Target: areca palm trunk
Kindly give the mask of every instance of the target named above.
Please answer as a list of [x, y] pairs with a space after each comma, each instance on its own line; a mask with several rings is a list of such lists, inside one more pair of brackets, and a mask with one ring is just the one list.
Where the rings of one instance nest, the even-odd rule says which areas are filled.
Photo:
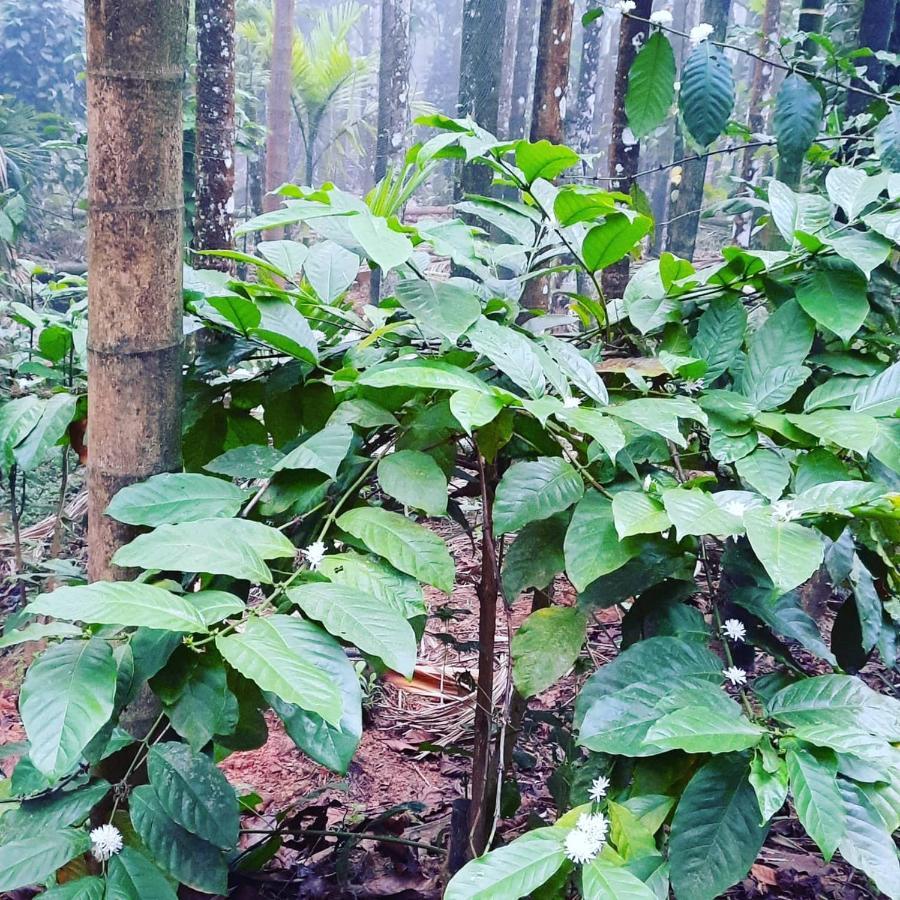
[[[274, 0], [274, 31], [269, 84], [267, 94], [266, 191], [272, 192], [289, 178], [289, 159], [291, 112], [291, 67], [292, 57], [294, 0]], [[271, 211], [279, 208], [280, 204], [278, 197], [267, 194], [264, 198], [264, 210]], [[280, 236], [282, 229], [274, 229], [267, 233], [272, 237]]]

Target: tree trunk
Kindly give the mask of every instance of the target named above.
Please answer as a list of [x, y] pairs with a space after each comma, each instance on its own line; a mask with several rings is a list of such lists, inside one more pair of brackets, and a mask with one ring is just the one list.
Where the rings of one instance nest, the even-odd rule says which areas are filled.
[[113, 552], [134, 536], [135, 530], [103, 515], [116, 491], [153, 475], [180, 468], [182, 316], [182, 96], [186, 56], [187, 0], [86, 0], [89, 239], [89, 275], [88, 390], [90, 401], [88, 476], [88, 572], [90, 580], [122, 578], [127, 574], [110, 563]]
[[[195, 0], [195, 14], [197, 38], [196, 94], [196, 207], [194, 227], [194, 249], [199, 250], [231, 250], [233, 242], [233, 203], [235, 146], [234, 101], [235, 75], [235, 9], [234, 0]], [[229, 260], [210, 256], [194, 257], [194, 266], [230, 271], [232, 266]]]
[[402, 159], [404, 154], [404, 137], [409, 118], [409, 85], [410, 63], [409, 32], [411, 0], [381, 0], [381, 36], [378, 93], [377, 141], [374, 168], [374, 177], [376, 183], [384, 177], [390, 164]]
[[563, 124], [566, 114], [574, 4], [571, 0], [542, 0], [538, 42], [538, 52], [535, 73], [534, 101], [531, 121], [530, 138], [532, 142], [544, 140], [559, 144], [564, 142]]
[[[895, 0], [893, 15], [893, 23], [890, 37], [888, 45], [888, 52], [895, 54], [900, 54], [900, 0]], [[883, 85], [883, 90], [886, 94], [891, 93], [900, 86], [900, 66], [892, 66], [888, 68]]]
[[[469, 116], [484, 129], [496, 134], [498, 123], [500, 84], [506, 13], [506, 0], [464, 0], [458, 109], [460, 116]], [[470, 165], [462, 168], [459, 190], [461, 194], [471, 193], [482, 194], [488, 190], [491, 180], [491, 172], [486, 166]]]
[[519, 14], [517, 26], [513, 71], [511, 107], [508, 137], [512, 140], [524, 138], [526, 134], [526, 126], [530, 119], [530, 101], [533, 88], [535, 29], [537, 18], [537, 0], [520, 0]]
[[[267, 193], [275, 190], [289, 178], [290, 170], [289, 151], [290, 147], [292, 60], [294, 0], [274, 0], [274, 31], [267, 101], [266, 186]], [[271, 211], [280, 208], [281, 204], [278, 197], [267, 194], [264, 198], [264, 210]], [[283, 229], [273, 229], [266, 233], [270, 239], [276, 239], [283, 234]]]
[[[875, 52], [888, 50], [891, 35], [891, 26], [894, 16], [895, 0], [864, 0], [856, 44], [860, 48], [866, 47]], [[855, 61], [865, 69], [865, 77], [880, 87], [884, 77], [884, 64], [873, 55]], [[874, 99], [862, 93], [848, 92], [846, 108], [847, 117], [851, 117], [863, 113]], [[855, 78], [852, 84], [857, 87], [872, 90], [871, 86]]]
[[513, 99], [513, 75], [517, 46], [516, 40], [517, 22], [521, 11], [520, 0], [507, 0], [507, 9], [505, 25], [505, 32], [506, 38], [503, 51], [501, 71], [501, 90], [499, 102], [498, 123], [498, 135], [508, 139]]
[[[640, 146], [629, 131], [626, 141], [627, 117], [625, 111], [625, 101], [629, 71], [640, 46], [647, 40], [649, 29], [648, 23], [623, 15], [620, 25], [618, 50], [616, 63], [608, 170], [611, 189], [628, 193], [638, 170]], [[605, 295], [616, 298], [622, 296], [629, 277], [630, 264], [627, 256], [623, 260], [604, 270], [602, 274], [602, 284]], [[652, 0], [636, 0], [634, 15], [647, 20], [652, 10]]]
[[[595, 147], [595, 137], [594, 124], [603, 33], [601, 25], [603, 19], [597, 19], [586, 26], [584, 31], [575, 107], [567, 123], [568, 140], [579, 153], [588, 153]], [[595, 0], [589, 0], [588, 10], [597, 7]]]
[[[688, 259], [693, 259], [696, 243], [705, 184], [708, 159], [704, 158], [691, 160], [683, 165], [677, 196], [670, 206], [666, 249], [673, 254]], [[724, 41], [731, 8], [731, 0], [704, 0], [701, 20], [713, 26], [712, 40]]]

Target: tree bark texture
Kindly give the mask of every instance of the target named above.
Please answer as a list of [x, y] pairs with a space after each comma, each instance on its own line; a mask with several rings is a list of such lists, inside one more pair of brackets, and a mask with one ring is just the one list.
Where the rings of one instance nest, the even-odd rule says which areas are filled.
[[574, 0], [542, 0], [540, 24], [538, 35], [538, 52], [535, 73], [534, 99], [530, 135], [531, 142], [546, 140], [558, 144], [564, 142], [564, 131], [563, 126], [566, 115], [574, 5]]
[[[498, 124], [500, 83], [505, 32], [506, 0], [464, 0], [458, 109], [460, 116], [469, 116], [484, 129], [496, 134]], [[482, 194], [487, 191], [491, 181], [491, 171], [485, 166], [471, 165], [463, 167], [460, 182], [460, 194], [473, 193]]]
[[501, 91], [499, 100], [498, 123], [498, 136], [508, 139], [513, 97], [513, 75], [517, 45], [516, 40], [518, 19], [520, 12], [520, 0], [507, 0], [507, 5], [505, 27], [505, 38], [501, 66]]
[[376, 183], [384, 177], [390, 164], [402, 160], [404, 153], [404, 137], [409, 118], [409, 84], [410, 60], [409, 35], [411, 0], [381, 0], [381, 35], [379, 73], [377, 133], [374, 175]]
[[[194, 226], [194, 249], [199, 250], [232, 249], [233, 240], [233, 205], [235, 138], [235, 0], [195, 0], [195, 14], [197, 38], [196, 97], [196, 208]], [[211, 256], [197, 256], [192, 263], [199, 267], [231, 271], [231, 261]]]
[[[266, 192], [274, 191], [290, 177], [290, 132], [292, 112], [291, 101], [294, 0], [274, 0], [274, 30], [269, 83], [267, 94]], [[271, 211], [281, 207], [279, 197], [267, 194], [264, 198], [264, 210]], [[266, 233], [270, 239], [280, 237], [284, 229], [273, 229]]]
[[[895, 0], [893, 15], [893, 22], [888, 47], [888, 52], [896, 54], [900, 54], [900, 0]], [[896, 66], [892, 66], [887, 69], [883, 85], [883, 92], [890, 93], [900, 86], [900, 67]]]
[[121, 578], [125, 573], [109, 563], [114, 551], [134, 536], [134, 529], [103, 515], [117, 490], [158, 473], [180, 468], [182, 313], [182, 95], [186, 56], [187, 0], [86, 0], [89, 190], [89, 301], [88, 364], [89, 424], [88, 488], [89, 493], [88, 570], [90, 580]]
[[[629, 71], [640, 46], [647, 40], [649, 29], [647, 23], [624, 15], [620, 24], [614, 86], [610, 144], [608, 158], [608, 174], [611, 179], [610, 189], [628, 193], [638, 170], [640, 147], [628, 128], [625, 104]], [[630, 265], [628, 256], [623, 260], [604, 270], [602, 274], [602, 287], [607, 296], [617, 298], [622, 296], [629, 277]], [[652, 0], [636, 0], [635, 16], [647, 19], [652, 11]]]
[[521, 0], [517, 24], [513, 72], [511, 106], [509, 126], [509, 138], [513, 140], [524, 138], [526, 134], [526, 125], [530, 121], [531, 101], [533, 88], [535, 32], [537, 18], [538, 0]]
[[[669, 217], [670, 224], [667, 235], [666, 249], [673, 254], [688, 259], [693, 259], [695, 250], [707, 170], [708, 159], [704, 157], [700, 159], [693, 159], [683, 164], [681, 180], [676, 197], [669, 207]], [[731, 8], [731, 0], [704, 0], [700, 20], [713, 26], [712, 40], [721, 41], [725, 39]]]
[[[582, 153], [589, 153], [595, 148], [596, 136], [594, 125], [603, 35], [601, 24], [603, 19], [598, 19], [585, 26], [581, 53], [581, 57], [575, 106], [566, 123], [568, 139], [573, 148]], [[588, 5], [589, 10], [595, 8], [596, 3], [591, 0]]]

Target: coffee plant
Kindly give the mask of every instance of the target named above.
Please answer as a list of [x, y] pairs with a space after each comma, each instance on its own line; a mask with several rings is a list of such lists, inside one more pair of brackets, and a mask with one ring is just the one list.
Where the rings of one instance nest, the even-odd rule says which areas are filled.
[[[624, 612], [621, 653], [583, 682], [574, 710], [575, 756], [567, 763], [566, 802], [558, 818], [465, 865], [448, 884], [449, 900], [579, 895], [588, 898], [712, 900], [746, 875], [766, 839], [770, 821], [788, 802], [826, 860], [838, 852], [889, 897], [900, 898], [900, 866], [892, 835], [900, 823], [900, 702], [857, 675], [897, 665], [900, 365], [896, 360], [896, 264], [900, 234], [900, 177], [874, 164], [830, 167], [819, 192], [799, 193], [774, 179], [756, 203], [783, 241], [782, 250], [724, 249], [717, 263], [701, 269], [668, 253], [639, 267], [621, 301], [604, 298], [598, 273], [636, 252], [653, 225], [638, 197], [566, 180], [582, 160], [564, 145], [501, 141], [469, 122], [435, 115], [422, 122], [438, 132], [409, 155], [414, 170], [448, 159], [491, 168], [503, 198], [469, 197], [458, 208], [469, 218], [407, 224], [334, 187], [281, 187], [283, 207], [240, 226], [244, 233], [301, 228], [307, 240], [262, 240], [255, 255], [224, 252], [248, 277], [188, 268], [184, 281], [188, 328], [206, 330], [186, 377], [184, 472], [162, 474], [118, 492], [107, 515], [143, 530], [114, 557], [133, 580], [64, 585], [31, 601], [28, 622], [3, 636], [2, 645], [49, 640], [28, 670], [19, 702], [29, 746], [5, 787], [8, 811], [0, 819], [0, 890], [48, 882], [47, 898], [171, 898], [178, 885], [225, 894], [230, 870], [272, 857], [283, 839], [277, 828], [254, 842], [241, 841], [240, 799], [214, 763], [266, 742], [265, 710], [273, 710], [299, 749], [335, 772], [346, 772], [362, 735], [361, 684], [351, 657], [411, 677], [428, 611], [422, 585], [452, 593], [455, 561], [425, 518], [449, 516], [471, 529], [458, 501], [465, 486], [481, 498], [482, 611], [492, 592], [507, 604], [533, 589], [536, 607], [512, 639], [513, 683], [525, 699], [543, 692], [574, 666], [596, 611], [617, 606]], [[58, 443], [65, 435], [49, 427], [49, 404], [72, 409], [76, 390], [45, 371], [46, 400], [12, 401], [0, 409], [0, 462], [22, 464], [29, 415]], [[524, 283], [559, 284], [565, 310], [541, 315], [518, 304]], [[379, 305], [353, 304], [348, 295], [363, 262], [382, 272]], [[17, 308], [43, 348], [57, 326]], [[432, 253], [453, 260], [452, 278], [428, 274]], [[136, 738], [126, 728], [135, 706], [152, 712]], [[578, 602], [554, 604], [552, 586], [566, 579]], [[683, 113], [698, 140], [706, 135], [689, 102]], [[823, 593], [837, 613], [831, 623], [813, 601]], [[665, 53], [661, 33], [641, 53]], [[634, 111], [648, 130], [655, 112]], [[60, 868], [78, 876], [53, 884]], [[59, 352], [39, 364], [55, 370]]]

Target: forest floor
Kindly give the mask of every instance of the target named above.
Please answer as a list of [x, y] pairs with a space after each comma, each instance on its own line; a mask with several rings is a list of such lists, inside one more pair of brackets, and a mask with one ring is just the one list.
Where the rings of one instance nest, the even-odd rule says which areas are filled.
[[[232, 897], [243, 900], [255, 897], [306, 900], [341, 898], [391, 898], [395, 900], [439, 900], [444, 876], [444, 853], [433, 849], [447, 846], [453, 800], [466, 796], [473, 710], [471, 689], [477, 672], [477, 581], [480, 562], [478, 547], [460, 527], [441, 523], [434, 526], [448, 542], [457, 564], [457, 585], [451, 597], [432, 591], [427, 599], [431, 613], [413, 683], [389, 678], [376, 680], [366, 692], [366, 728], [362, 742], [346, 777], [336, 776], [299, 753], [274, 716], [269, 717], [269, 741], [259, 750], [231, 755], [221, 766], [240, 794], [254, 792], [260, 800], [244, 820], [244, 828], [262, 832], [284, 822], [303, 835], [286, 840], [261, 873], [242, 874]], [[551, 777], [563, 758], [555, 730], [570, 725], [573, 701], [588, 672], [615, 657], [620, 636], [620, 611], [600, 610], [591, 626], [583, 663], [532, 702], [513, 762], [522, 803], [498, 824], [498, 839], [509, 840], [539, 820], [552, 822], [557, 813], [550, 789]], [[880, 897], [839, 857], [826, 865], [793, 816], [777, 816], [762, 852], [748, 877], [726, 895], [734, 900], [765, 897], [777, 900], [858, 900]], [[18, 689], [30, 656], [26, 649], [0, 650], [0, 767], [8, 774], [16, 760], [15, 745], [25, 737], [17, 712]], [[530, 597], [524, 594], [511, 609], [499, 612], [496, 668], [497, 700], [504, 700], [509, 670], [508, 639], [530, 610]], [[20, 589], [0, 579], [0, 618], [9, 615], [19, 605]], [[80, 526], [69, 535], [65, 552], [73, 560], [84, 559]], [[426, 847], [368, 840], [356, 835], [373, 833], [397, 837]], [[573, 603], [572, 590], [559, 584], [555, 602]], [[344, 832], [342, 838], [323, 838], [312, 831]], [[246, 848], [262, 839], [250, 833], [243, 840]]]

